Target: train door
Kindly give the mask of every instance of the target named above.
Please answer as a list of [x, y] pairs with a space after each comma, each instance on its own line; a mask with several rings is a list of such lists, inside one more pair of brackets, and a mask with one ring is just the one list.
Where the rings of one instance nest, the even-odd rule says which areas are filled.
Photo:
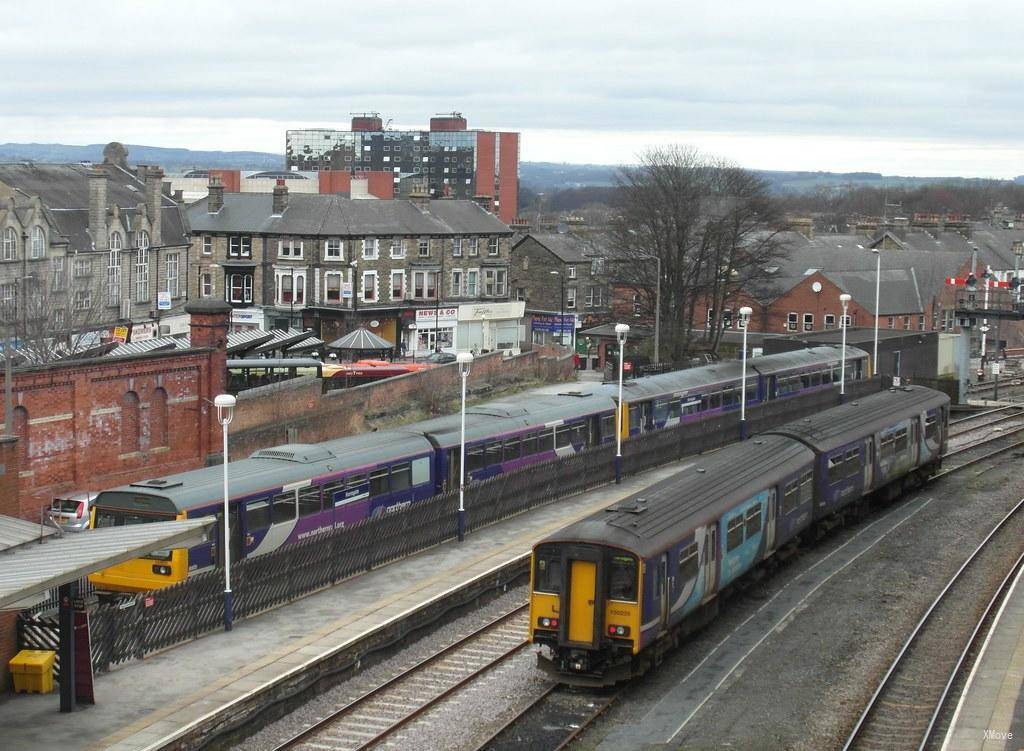
[[704, 590], [705, 596], [715, 591], [716, 579], [716, 564], [718, 556], [717, 546], [718, 542], [718, 533], [717, 522], [706, 529], [705, 535], [704, 556]]
[[873, 480], [875, 461], [875, 440], [874, 435], [869, 435], [865, 441], [864, 464], [864, 490], [867, 491], [873, 488]]
[[662, 626], [667, 628], [668, 624], [669, 610], [671, 589], [670, 578], [668, 575], [668, 553], [660, 555], [658, 562], [658, 577], [660, 604], [660, 615]]
[[568, 640], [579, 644], [593, 644], [595, 640], [595, 608], [597, 581], [597, 561], [573, 559], [569, 561], [570, 567], [569, 576], [570, 580], [569, 595]]
[[777, 499], [778, 495], [775, 487], [771, 487], [768, 492], [765, 532], [765, 555], [770, 553], [775, 549], [776, 531], [777, 509]]
[[641, 432], [646, 433], [654, 430], [654, 403], [651, 401], [646, 401], [641, 404], [641, 421], [642, 423]]
[[[231, 561], [238, 561], [243, 555], [242, 534], [238, 504], [234, 504], [229, 509], [230, 527], [229, 531], [230, 553]], [[213, 559], [218, 567], [223, 567], [223, 511], [219, 510], [215, 516], [217, 521], [215, 535], [211, 537], [212, 547], [214, 551]]]

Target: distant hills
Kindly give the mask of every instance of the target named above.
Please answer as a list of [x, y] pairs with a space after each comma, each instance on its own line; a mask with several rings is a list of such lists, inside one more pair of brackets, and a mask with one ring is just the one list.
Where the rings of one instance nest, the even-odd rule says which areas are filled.
[[[168, 173], [180, 173], [193, 169], [209, 168], [255, 170], [277, 170], [283, 168], [284, 158], [282, 154], [251, 151], [196, 151], [185, 149], [126, 144], [130, 162], [159, 165]], [[895, 187], [913, 187], [934, 183], [978, 184], [990, 181], [975, 178], [941, 177], [884, 176], [880, 173], [858, 172], [846, 173], [791, 171], [755, 171], [769, 182], [775, 192], [787, 194], [811, 192], [820, 189], [840, 190], [861, 187]], [[585, 187], [614, 187], [617, 165], [565, 164], [545, 162], [521, 162], [520, 179], [523, 187], [533, 192], [548, 192]], [[82, 145], [0, 143], [0, 162], [32, 161], [56, 163], [101, 161], [104, 144]], [[1024, 184], [1024, 176], [1018, 176], [1013, 182]]]

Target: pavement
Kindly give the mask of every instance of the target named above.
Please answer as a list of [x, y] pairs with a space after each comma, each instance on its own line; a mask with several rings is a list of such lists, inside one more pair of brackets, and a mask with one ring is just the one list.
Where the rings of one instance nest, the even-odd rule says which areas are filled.
[[1024, 636], [1024, 568], [1013, 582], [1011, 590], [998, 613], [971, 673], [942, 746], [942, 751], [1017, 751], [1024, 748]]
[[125, 664], [95, 678], [96, 705], [61, 715], [58, 694], [7, 694], [0, 697], [0, 747], [5, 751], [38, 751], [42, 749], [137, 751], [162, 748], [213, 713], [221, 712], [341, 650], [371, 631], [477, 577], [527, 554], [534, 542], [577, 519], [609, 505], [681, 469], [687, 459], [633, 478], [545, 506], [470, 534], [463, 543], [449, 542], [341, 583], [336, 586], [255, 617], [236, 622], [233, 632], [216, 632], [142, 660]]

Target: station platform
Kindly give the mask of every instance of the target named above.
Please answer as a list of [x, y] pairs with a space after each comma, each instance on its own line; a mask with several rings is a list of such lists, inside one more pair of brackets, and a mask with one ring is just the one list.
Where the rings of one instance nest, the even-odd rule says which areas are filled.
[[942, 746], [942, 751], [1017, 751], [1024, 748], [1024, 669], [1024, 568], [1013, 581], [1011, 590], [998, 613], [971, 673]]
[[236, 622], [233, 632], [217, 632], [142, 660], [120, 666], [95, 678], [96, 705], [61, 715], [58, 694], [9, 695], [0, 700], [0, 745], [5, 751], [35, 751], [45, 749], [139, 751], [167, 748], [221, 717], [237, 716], [242, 705], [294, 681], [297, 674], [314, 665], [323, 665], [340, 651], [471, 582], [526, 558], [534, 542], [575, 520], [611, 504], [683, 468], [695, 458], [686, 459], [623, 481], [533, 510], [470, 534], [463, 543], [452, 541], [353, 578], [332, 587], [256, 617]]

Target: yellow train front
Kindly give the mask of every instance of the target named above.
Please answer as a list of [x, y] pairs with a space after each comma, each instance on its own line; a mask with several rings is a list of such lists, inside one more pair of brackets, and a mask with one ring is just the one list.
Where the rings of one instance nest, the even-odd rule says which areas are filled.
[[634, 658], [639, 653], [641, 630], [641, 608], [640, 601], [642, 566], [637, 555], [630, 550], [549, 538], [534, 548], [531, 567], [531, 596], [530, 617], [532, 641], [542, 647], [537, 658], [541, 667], [557, 676], [560, 681], [580, 685], [609, 685], [631, 676]]

